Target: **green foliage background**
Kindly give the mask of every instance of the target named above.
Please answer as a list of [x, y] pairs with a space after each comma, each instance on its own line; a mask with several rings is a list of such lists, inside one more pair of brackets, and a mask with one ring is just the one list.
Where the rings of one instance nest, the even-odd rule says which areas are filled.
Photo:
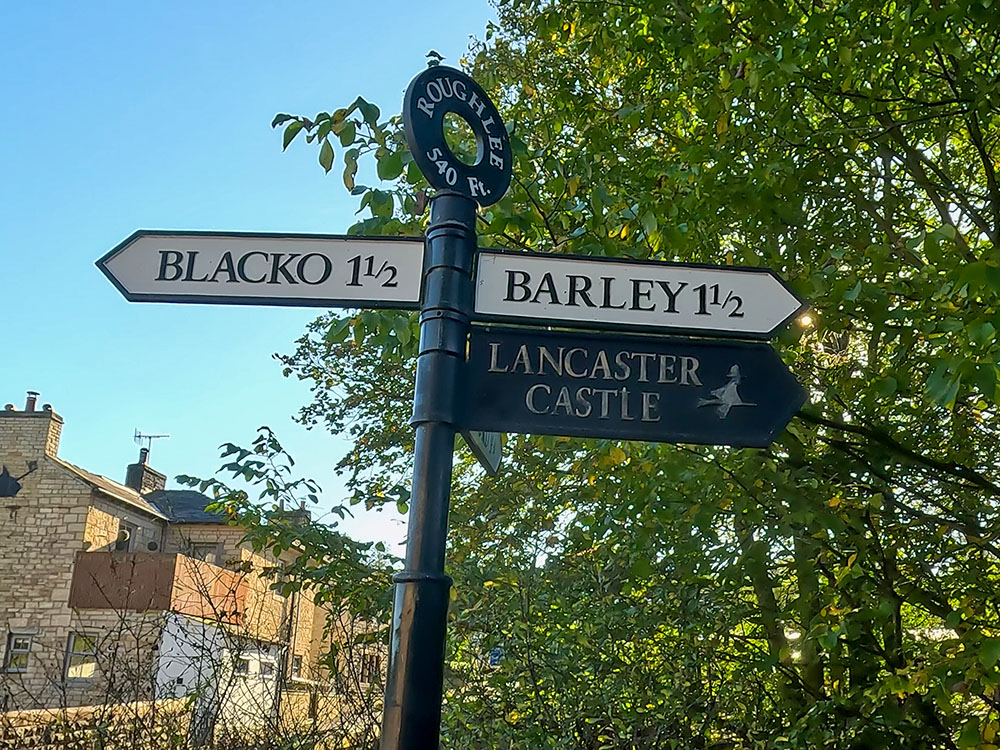
[[[991, 0], [916, 2], [757, 0], [730, 4], [673, 0], [639, 3], [500, 0], [498, 18], [462, 64], [495, 98], [509, 126], [516, 160], [512, 187], [505, 199], [481, 212], [480, 244], [551, 252], [765, 266], [774, 269], [814, 306], [814, 328], [792, 327], [774, 343], [810, 394], [810, 403], [769, 450], [736, 450], [509, 435], [504, 469], [495, 480], [484, 476], [465, 451], [458, 453], [448, 560], [457, 593], [451, 612], [443, 744], [456, 748], [991, 748], [1000, 727], [997, 406], [1000, 191], [997, 181], [1000, 123], [1000, 7]], [[406, 506], [416, 322], [404, 313], [370, 312], [320, 318], [283, 360], [287, 374], [311, 381], [315, 397], [300, 418], [353, 437], [355, 449], [341, 461], [357, 502]], [[286, 147], [299, 136], [313, 143], [327, 172], [342, 164], [343, 183], [360, 198], [357, 233], [418, 235], [426, 220], [427, 188], [405, 147], [400, 121], [360, 98], [352, 106], [313, 117], [278, 115]], [[378, 186], [357, 184], [358, 163], [373, 157]], [[485, 663], [492, 648], [504, 649], [498, 667]]]

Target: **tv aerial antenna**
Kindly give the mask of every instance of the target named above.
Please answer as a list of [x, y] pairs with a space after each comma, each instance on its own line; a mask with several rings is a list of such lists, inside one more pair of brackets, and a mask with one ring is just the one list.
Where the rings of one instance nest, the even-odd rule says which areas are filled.
[[134, 432], [134, 442], [141, 446], [145, 443], [147, 454], [151, 451], [152, 441], [158, 439], [169, 439], [170, 435], [168, 434], [143, 434], [136, 428]]

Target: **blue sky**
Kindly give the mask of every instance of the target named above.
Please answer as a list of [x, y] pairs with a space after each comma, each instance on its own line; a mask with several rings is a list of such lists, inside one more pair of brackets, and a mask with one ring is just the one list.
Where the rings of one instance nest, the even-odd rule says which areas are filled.
[[[387, 114], [398, 112], [407, 82], [425, 66], [425, 53], [434, 48], [453, 66], [494, 14], [485, 0], [453, 0], [419, 3], [395, 0], [362, 7], [337, 2], [306, 5], [234, 1], [224, 2], [6, 3], [0, 16], [0, 67], [4, 72], [0, 122], [0, 257], [2, 270], [0, 402], [23, 407], [25, 390], [34, 389], [66, 419], [60, 457], [120, 481], [137, 454], [132, 431], [171, 434], [154, 444], [151, 464], [171, 477], [183, 473], [209, 477], [219, 464], [217, 445], [226, 441], [249, 443], [259, 425], [271, 425], [295, 457], [302, 474], [320, 481], [326, 506], [342, 501], [344, 490], [331, 469], [347, 446], [334, 436], [296, 426], [290, 417], [309, 399], [305, 385], [284, 379], [270, 354], [289, 351], [317, 310], [126, 303], [95, 267], [93, 262], [137, 228], [343, 233], [354, 220], [355, 201], [344, 191], [338, 166], [326, 177], [316, 162], [316, 151], [302, 141], [283, 154], [270, 122], [276, 112], [311, 114], [349, 104], [359, 93]], [[349, 521], [343, 527], [357, 538], [402, 539], [402, 517], [390, 510]]]

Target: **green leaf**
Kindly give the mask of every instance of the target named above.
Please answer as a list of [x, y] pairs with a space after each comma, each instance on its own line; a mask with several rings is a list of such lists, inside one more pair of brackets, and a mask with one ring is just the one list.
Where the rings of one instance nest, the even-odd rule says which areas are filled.
[[651, 211], [647, 211], [642, 216], [640, 222], [644, 232], [648, 238], [656, 229], [658, 224], [656, 216]]
[[285, 129], [283, 135], [283, 150], [287, 149], [288, 145], [293, 141], [295, 137], [303, 128], [303, 123], [297, 120], [290, 123]]
[[324, 338], [329, 346], [330, 345], [343, 342], [350, 333], [350, 318], [341, 318], [334, 321], [327, 330]]
[[356, 126], [354, 122], [348, 121], [343, 124], [343, 126], [338, 133], [341, 145], [345, 147], [352, 145], [355, 141], [356, 137]]
[[364, 120], [371, 125], [376, 125], [381, 112], [378, 107], [359, 97], [357, 101], [358, 108], [361, 113]]
[[979, 648], [979, 661], [988, 669], [993, 669], [1000, 660], [1000, 639], [992, 638], [985, 638]]
[[979, 747], [980, 743], [979, 720], [976, 718], [972, 718], [965, 723], [958, 738], [958, 747], [962, 749]]
[[391, 180], [396, 178], [403, 172], [403, 166], [401, 156], [398, 151], [393, 153], [388, 153], [377, 161], [377, 173], [380, 179], [385, 180]]
[[412, 335], [409, 318], [400, 318], [394, 322], [392, 329], [398, 340], [404, 345], [409, 343], [412, 338]]
[[927, 380], [926, 387], [926, 392], [931, 401], [941, 406], [948, 408], [953, 404], [961, 382], [961, 377], [953, 374], [947, 364], [941, 362]]
[[976, 367], [970, 382], [978, 389], [985, 399], [992, 402], [996, 394], [997, 386], [997, 372], [996, 367], [993, 363], [989, 362], [980, 364]]
[[653, 567], [650, 561], [645, 558], [638, 558], [632, 565], [630, 571], [630, 576], [635, 579], [647, 579], [653, 574]]
[[893, 396], [896, 392], [898, 387], [898, 383], [894, 377], [888, 376], [875, 383], [876, 392], [881, 396], [887, 398]]
[[320, 150], [319, 157], [319, 162], [322, 167], [327, 174], [331, 170], [334, 158], [334, 152], [329, 140], [325, 140]]

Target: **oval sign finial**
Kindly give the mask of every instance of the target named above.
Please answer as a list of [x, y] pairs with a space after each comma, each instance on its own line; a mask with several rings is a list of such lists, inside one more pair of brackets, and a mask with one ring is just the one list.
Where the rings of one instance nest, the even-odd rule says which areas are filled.
[[[417, 165], [432, 187], [441, 190], [453, 190], [474, 199], [481, 206], [492, 205], [505, 194], [511, 179], [512, 162], [510, 140], [499, 112], [482, 88], [468, 74], [442, 65], [426, 69], [412, 80], [405, 94], [403, 114], [407, 143]], [[450, 111], [464, 118], [475, 135], [477, 143], [477, 162], [472, 165], [465, 164], [449, 149], [444, 136], [444, 117]]]

